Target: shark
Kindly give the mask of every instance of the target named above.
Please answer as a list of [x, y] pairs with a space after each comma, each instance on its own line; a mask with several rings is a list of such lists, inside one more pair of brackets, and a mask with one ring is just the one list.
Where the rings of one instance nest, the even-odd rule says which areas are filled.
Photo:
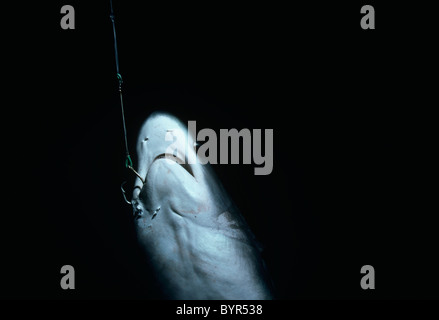
[[261, 246], [250, 229], [245, 219], [227, 192], [210, 164], [202, 161], [188, 161], [188, 158], [199, 160], [196, 151], [196, 141], [185, 124], [172, 114], [160, 111], [156, 111], [147, 117], [140, 129], [136, 143], [137, 159], [137, 177], [135, 181], [131, 204], [133, 212], [134, 229], [141, 252], [145, 254], [164, 298], [179, 300], [265, 300], [274, 298], [273, 287], [267, 268], [261, 256]]

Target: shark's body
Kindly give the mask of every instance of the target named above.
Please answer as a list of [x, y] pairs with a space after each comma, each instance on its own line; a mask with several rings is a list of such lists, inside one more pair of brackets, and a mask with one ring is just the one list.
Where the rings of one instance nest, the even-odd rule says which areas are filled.
[[[166, 113], [153, 113], [145, 122], [140, 131], [137, 143], [138, 171], [145, 183], [137, 178], [132, 202], [138, 239], [150, 262], [165, 297], [173, 299], [272, 299], [270, 282], [255, 239], [244, 219], [220, 183], [209, 164], [203, 165], [199, 163], [188, 164], [188, 158], [196, 159], [195, 148], [190, 147], [186, 150], [187, 145], [194, 146], [194, 139], [188, 134], [186, 126], [176, 118]], [[176, 157], [168, 153], [171, 143], [177, 146], [173, 153]], [[170, 132], [178, 137], [177, 141], [168, 141]]]

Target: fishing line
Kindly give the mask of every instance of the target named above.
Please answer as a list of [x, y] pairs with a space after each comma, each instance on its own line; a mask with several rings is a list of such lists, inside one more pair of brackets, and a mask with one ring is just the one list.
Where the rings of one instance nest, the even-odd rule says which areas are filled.
[[[115, 18], [113, 9], [112, 0], [110, 0], [110, 17], [112, 24], [113, 30], [114, 46], [116, 69], [116, 74], [118, 81], [118, 89], [120, 98], [120, 102], [122, 119], [124, 140], [125, 146], [126, 156], [125, 163], [125, 167], [133, 171], [136, 175], [142, 182], [144, 185], [145, 181], [142, 178], [133, 167], [133, 165], [128, 148], [127, 135], [125, 116], [123, 101], [122, 89], [122, 85], [123, 81], [122, 76], [120, 73], [118, 51], [116, 33], [115, 22]], [[125, 192], [122, 187], [125, 182], [121, 186], [124, 196], [125, 200], [126, 200], [125, 196]]]

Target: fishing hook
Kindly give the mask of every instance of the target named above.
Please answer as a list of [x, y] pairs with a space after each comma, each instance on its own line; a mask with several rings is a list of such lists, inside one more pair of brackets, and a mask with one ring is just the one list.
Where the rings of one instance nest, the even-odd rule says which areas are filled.
[[124, 185], [124, 183], [125, 185], [127, 181], [123, 181], [125, 182], [122, 182], [121, 187], [122, 194], [126, 203], [129, 203], [127, 204], [132, 205], [132, 202], [128, 201], [125, 194], [126, 194], [126, 193], [123, 187]]

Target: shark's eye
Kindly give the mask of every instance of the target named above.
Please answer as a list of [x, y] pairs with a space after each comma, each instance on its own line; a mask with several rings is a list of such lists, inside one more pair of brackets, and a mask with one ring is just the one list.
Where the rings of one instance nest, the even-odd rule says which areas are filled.
[[150, 138], [146, 137], [143, 139], [143, 142], [147, 142], [149, 139]]

